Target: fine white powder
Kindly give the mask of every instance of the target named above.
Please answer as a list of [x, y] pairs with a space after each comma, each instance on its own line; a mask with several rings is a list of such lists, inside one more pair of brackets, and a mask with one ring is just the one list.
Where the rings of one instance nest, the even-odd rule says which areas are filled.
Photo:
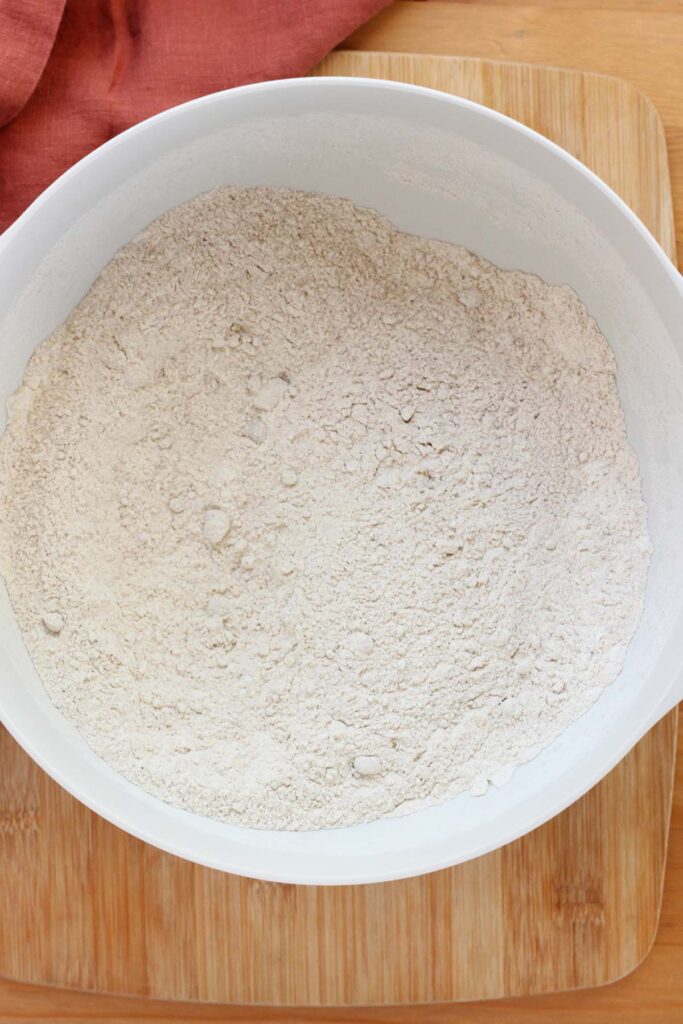
[[0, 562], [25, 641], [50, 697], [98, 754], [134, 782], [170, 803], [244, 826], [301, 829], [348, 825], [499, 785], [586, 710], [618, 674], [639, 617], [650, 551], [636, 459], [626, 439], [611, 350], [574, 292], [522, 273], [503, 272], [461, 248], [400, 233], [377, 214], [337, 199], [282, 190], [222, 188], [164, 214], [115, 257], [65, 324], [39, 347], [9, 408], [9, 424], [1, 445]]

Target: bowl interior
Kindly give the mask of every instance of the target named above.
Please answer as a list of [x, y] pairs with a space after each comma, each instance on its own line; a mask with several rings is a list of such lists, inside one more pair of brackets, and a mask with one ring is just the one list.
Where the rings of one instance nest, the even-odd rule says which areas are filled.
[[62, 784], [99, 813], [150, 842], [199, 862], [253, 876], [309, 883], [374, 881], [421, 872], [461, 861], [507, 842], [559, 811], [598, 780], [676, 699], [683, 652], [683, 540], [678, 511], [683, 505], [683, 374], [680, 333], [683, 322], [683, 289], [641, 228], [595, 179], [534, 134], [477, 105], [413, 87], [352, 79], [312, 79], [247, 87], [199, 100], [154, 118], [114, 139], [66, 174], [0, 240], [0, 394], [3, 400], [16, 389], [33, 350], [70, 312], [114, 252], [163, 211], [219, 184], [276, 185], [340, 195], [380, 211], [402, 229], [467, 246], [502, 267], [531, 271], [554, 283], [568, 283], [578, 292], [614, 348], [629, 437], [639, 455], [654, 550], [644, 614], [621, 676], [592, 709], [500, 790], [493, 788], [483, 798], [462, 797], [403, 818], [318, 833], [276, 833], [237, 828], [171, 808], [126, 782], [94, 754], [49, 702], [24, 647], [4, 587], [0, 595], [0, 715], [27, 750]]

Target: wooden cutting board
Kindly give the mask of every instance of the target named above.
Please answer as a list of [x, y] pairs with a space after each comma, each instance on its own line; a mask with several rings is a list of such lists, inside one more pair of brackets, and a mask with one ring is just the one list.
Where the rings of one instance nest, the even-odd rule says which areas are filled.
[[[297, 1005], [392, 1004], [487, 998], [607, 984], [633, 969], [647, 953], [657, 928], [672, 794], [677, 711], [658, 724], [605, 780], [566, 812], [525, 838], [468, 864], [412, 880], [354, 888], [315, 889], [245, 880], [192, 865], [136, 841], [83, 808], [43, 774], [4, 731], [0, 730], [0, 975], [61, 986], [172, 999]], [[650, 102], [620, 80], [590, 74], [467, 59], [338, 52], [329, 57], [315, 74], [354, 74], [411, 81], [464, 95], [510, 114], [556, 140], [593, 168], [621, 194], [673, 255], [673, 222], [665, 143], [659, 118]]]

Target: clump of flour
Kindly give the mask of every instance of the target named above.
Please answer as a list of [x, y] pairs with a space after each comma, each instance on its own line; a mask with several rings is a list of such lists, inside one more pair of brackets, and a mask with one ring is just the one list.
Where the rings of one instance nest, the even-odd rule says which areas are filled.
[[221, 188], [167, 213], [116, 255], [73, 314], [34, 354], [21, 389], [8, 403], [9, 425], [0, 445], [0, 563], [29, 652], [52, 700], [100, 755], [129, 779], [172, 804], [246, 826], [300, 829], [350, 825], [499, 784], [582, 714], [617, 675], [638, 620], [650, 551], [636, 458], [627, 443], [609, 346], [573, 291], [521, 273], [504, 272], [460, 248], [400, 233], [385, 220], [344, 200], [280, 190]]

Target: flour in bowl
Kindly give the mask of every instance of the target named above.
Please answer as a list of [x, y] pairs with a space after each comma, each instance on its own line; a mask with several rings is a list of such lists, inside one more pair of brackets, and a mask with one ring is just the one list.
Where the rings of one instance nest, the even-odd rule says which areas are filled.
[[0, 564], [30, 654], [51, 698], [97, 753], [129, 779], [169, 803], [244, 826], [296, 830], [351, 825], [500, 784], [585, 711], [617, 676], [640, 614], [650, 550], [636, 458], [627, 441], [611, 350], [574, 292], [525, 274], [500, 270], [461, 248], [401, 233], [385, 220], [344, 200], [282, 190], [221, 188], [168, 212], [117, 254], [64, 325], [39, 347], [9, 408], [9, 422], [0, 446]]

